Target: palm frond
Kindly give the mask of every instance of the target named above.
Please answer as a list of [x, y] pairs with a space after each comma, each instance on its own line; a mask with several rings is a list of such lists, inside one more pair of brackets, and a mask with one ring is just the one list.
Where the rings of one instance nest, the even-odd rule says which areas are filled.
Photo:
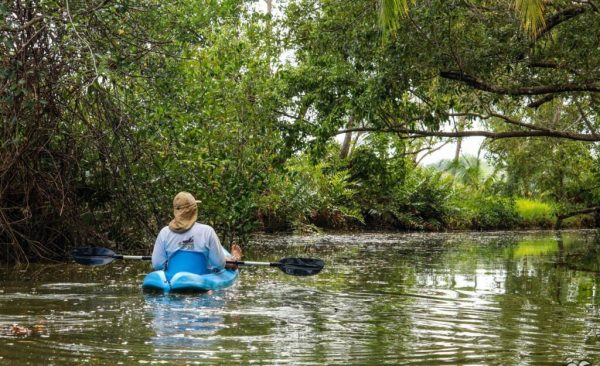
[[536, 36], [545, 25], [544, 10], [544, 0], [515, 0], [515, 4], [514, 4], [517, 15], [520, 18], [523, 29], [531, 36]]
[[[523, 29], [532, 37], [538, 34], [545, 25], [545, 13], [544, 0], [514, 0], [514, 9], [521, 22]], [[384, 34], [387, 35], [395, 33], [399, 27], [401, 17], [406, 16], [410, 8], [410, 4], [415, 4], [416, 0], [379, 0], [379, 18], [380, 26]]]
[[409, 9], [409, 1], [413, 4], [416, 0], [379, 0], [380, 17], [379, 18], [380, 22], [380, 26], [384, 34], [394, 33], [399, 27], [400, 18], [408, 13]]

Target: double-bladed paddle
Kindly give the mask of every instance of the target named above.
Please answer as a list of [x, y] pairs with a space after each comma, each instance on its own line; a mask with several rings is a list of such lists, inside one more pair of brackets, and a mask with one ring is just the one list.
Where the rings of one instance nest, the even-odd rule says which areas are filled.
[[[228, 261], [225, 263], [230, 264], [244, 266], [265, 266], [276, 267], [287, 274], [297, 276], [309, 276], [318, 274], [324, 268], [324, 261], [320, 259], [308, 258], [299, 258], [292, 257], [288, 258], [284, 258], [277, 262], [263, 262], [241, 261]], [[151, 260], [151, 256], [118, 255], [108, 248], [96, 247], [75, 248], [71, 253], [74, 260], [79, 264], [91, 266], [96, 266], [108, 264], [117, 259]]]

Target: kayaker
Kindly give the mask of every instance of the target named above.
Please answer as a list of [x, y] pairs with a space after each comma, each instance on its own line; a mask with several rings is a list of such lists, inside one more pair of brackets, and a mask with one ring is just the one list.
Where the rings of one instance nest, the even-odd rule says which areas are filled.
[[152, 265], [155, 270], [164, 269], [169, 257], [178, 250], [182, 250], [197, 251], [205, 254], [209, 267], [216, 270], [224, 268], [236, 268], [236, 266], [226, 264], [226, 261], [236, 261], [241, 259], [242, 253], [241, 249], [238, 244], [233, 244], [231, 248], [232, 257], [225, 257], [221, 244], [215, 231], [211, 226], [203, 224], [197, 222], [197, 205], [198, 201], [189, 192], [180, 192], [174, 198], [173, 203], [174, 217], [169, 224], [160, 231], [155, 242], [152, 257]]

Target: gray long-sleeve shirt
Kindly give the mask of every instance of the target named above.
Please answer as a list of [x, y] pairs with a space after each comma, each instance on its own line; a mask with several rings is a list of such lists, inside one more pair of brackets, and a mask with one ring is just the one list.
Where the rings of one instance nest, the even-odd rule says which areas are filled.
[[182, 233], [177, 233], [170, 230], [168, 226], [164, 227], [157, 236], [154, 247], [152, 257], [152, 265], [155, 270], [163, 269], [166, 261], [171, 257], [173, 253], [180, 249], [200, 252], [205, 254], [210, 267], [216, 269], [222, 269], [225, 265], [225, 258], [222, 246], [214, 230], [211, 226], [198, 223], [195, 223], [190, 229]]

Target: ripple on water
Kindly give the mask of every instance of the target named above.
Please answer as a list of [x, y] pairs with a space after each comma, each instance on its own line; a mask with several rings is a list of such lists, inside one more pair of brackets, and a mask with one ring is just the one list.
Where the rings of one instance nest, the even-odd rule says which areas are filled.
[[[44, 323], [46, 334], [20, 337], [1, 335], [0, 364], [253, 364], [321, 365], [326, 364], [496, 364], [507, 365], [564, 364], [567, 359], [599, 357], [600, 304], [596, 296], [598, 282], [594, 275], [554, 266], [552, 256], [516, 258], [511, 251], [519, 235], [486, 234], [482, 236], [456, 235], [376, 234], [273, 238], [256, 245], [252, 259], [265, 260], [279, 256], [304, 255], [326, 259], [325, 270], [316, 277], [298, 278], [267, 268], [244, 268], [237, 284], [227, 290], [192, 296], [152, 296], [139, 292], [141, 275], [148, 271], [147, 265], [130, 265], [84, 272], [79, 266], [72, 269], [73, 277], [50, 276], [44, 280], [12, 281], [0, 295], [0, 329], [15, 323], [26, 326]], [[593, 253], [584, 241], [571, 243], [565, 240], [565, 249]]]
[[50, 283], [42, 284], [38, 287], [45, 289], [58, 290], [67, 290], [75, 288], [96, 288], [101, 286], [104, 284], [98, 283], [71, 283], [73, 282], [65, 283], [59, 282], [57, 283]]

